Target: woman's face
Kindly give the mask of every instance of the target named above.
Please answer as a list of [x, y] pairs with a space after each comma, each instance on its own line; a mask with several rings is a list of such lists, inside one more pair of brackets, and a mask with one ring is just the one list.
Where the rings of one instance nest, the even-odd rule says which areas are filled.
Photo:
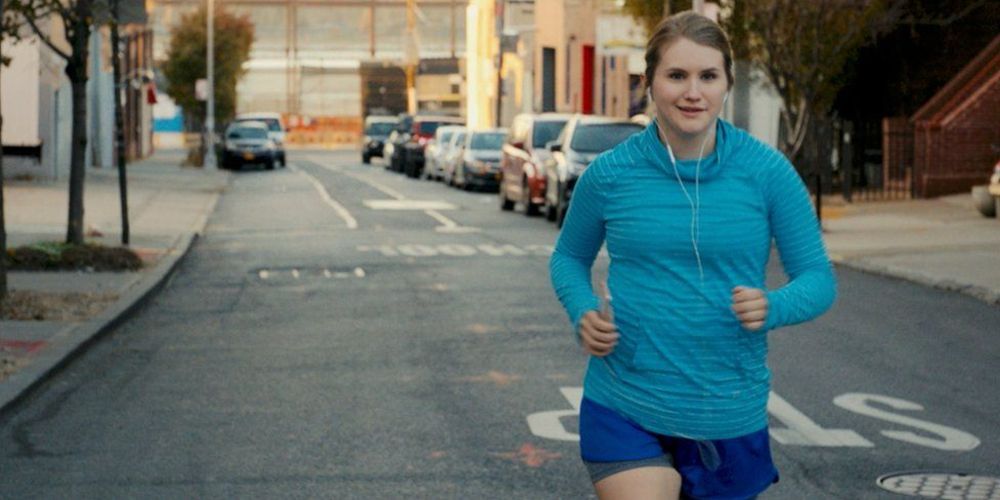
[[660, 61], [653, 77], [651, 91], [659, 121], [680, 135], [698, 136], [715, 123], [714, 119], [720, 113], [728, 86], [722, 51], [698, 44], [686, 38], [680, 38], [669, 45], [661, 48]]

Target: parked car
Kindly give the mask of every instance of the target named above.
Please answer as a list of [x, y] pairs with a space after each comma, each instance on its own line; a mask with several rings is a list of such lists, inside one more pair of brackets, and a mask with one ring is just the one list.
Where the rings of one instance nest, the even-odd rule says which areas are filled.
[[269, 134], [269, 127], [265, 122], [243, 120], [233, 122], [227, 127], [222, 144], [221, 164], [224, 169], [239, 169], [248, 164], [262, 164], [269, 170], [273, 170], [279, 154], [274, 141]]
[[499, 186], [500, 176], [500, 162], [501, 150], [507, 135], [507, 128], [495, 128], [468, 132], [466, 136], [463, 151], [459, 160], [455, 165], [453, 184], [466, 190], [477, 188], [482, 189], [495, 189]]
[[464, 125], [464, 118], [449, 116], [438, 116], [416, 115], [413, 119], [410, 139], [404, 146], [404, 152], [402, 169], [406, 175], [412, 178], [420, 177], [425, 161], [425, 148], [434, 136], [437, 128], [443, 125]]
[[427, 146], [425, 152], [425, 166], [423, 174], [425, 177], [434, 180], [439, 180], [443, 178], [443, 162], [448, 153], [451, 146], [451, 139], [454, 134], [465, 130], [465, 126], [449, 125], [438, 127], [434, 138]]
[[286, 130], [281, 120], [281, 114], [270, 112], [256, 112], [254, 113], [243, 113], [239, 114], [234, 118], [233, 122], [255, 121], [265, 123], [268, 129], [269, 138], [273, 141], [275, 149], [275, 159], [283, 166], [287, 165], [285, 149]]
[[467, 130], [463, 129], [453, 135], [441, 160], [442, 177], [442, 181], [451, 186], [456, 186], [455, 182], [457, 175], [458, 165], [461, 164], [464, 152]]
[[540, 114], [521, 114], [515, 117], [508, 139], [502, 150], [501, 165], [502, 178], [499, 190], [500, 207], [504, 210], [512, 210], [516, 202], [522, 203], [527, 216], [536, 215], [544, 203], [545, 187], [545, 177], [542, 168], [543, 163], [550, 157], [550, 152], [544, 147], [547, 143], [556, 139], [572, 115], [566, 114], [542, 113]]
[[386, 140], [383, 151], [385, 163], [385, 168], [398, 172], [402, 171], [403, 157], [404, 152], [403, 145], [410, 140], [410, 133], [398, 129], [392, 131]]
[[369, 116], [365, 118], [364, 127], [364, 135], [362, 139], [362, 162], [366, 164], [370, 163], [372, 157], [383, 157], [383, 148], [388, 137], [392, 131], [398, 127], [399, 121], [399, 117], [385, 116]]
[[977, 185], [972, 187], [971, 194], [974, 205], [981, 215], [988, 218], [999, 217], [1000, 211], [1000, 160], [995, 165], [988, 184], [984, 185]]
[[560, 137], [549, 145], [552, 156], [544, 165], [544, 174], [546, 178], [545, 204], [548, 219], [554, 221], [561, 227], [571, 200], [573, 187], [580, 176], [596, 156], [626, 140], [630, 136], [645, 129], [642, 125], [628, 120], [588, 115], [576, 115], [567, 124]]

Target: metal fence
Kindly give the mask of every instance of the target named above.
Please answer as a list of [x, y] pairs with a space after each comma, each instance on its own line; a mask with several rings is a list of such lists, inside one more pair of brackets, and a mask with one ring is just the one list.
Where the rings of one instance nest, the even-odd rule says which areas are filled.
[[914, 130], [907, 117], [888, 117], [879, 122], [858, 122], [855, 133], [856, 139], [852, 141], [861, 151], [851, 151], [851, 144], [841, 145], [841, 151], [846, 161], [842, 163], [843, 170], [840, 181], [842, 193], [849, 201], [874, 201], [910, 199], [914, 197]]

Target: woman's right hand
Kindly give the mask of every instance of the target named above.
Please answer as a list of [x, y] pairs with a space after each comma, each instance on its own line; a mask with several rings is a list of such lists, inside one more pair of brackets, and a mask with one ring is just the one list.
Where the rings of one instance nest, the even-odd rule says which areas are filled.
[[590, 354], [599, 357], [603, 357], [612, 353], [618, 341], [619, 335], [615, 326], [608, 316], [595, 310], [587, 312], [581, 319], [579, 325], [579, 333], [582, 345], [585, 351]]

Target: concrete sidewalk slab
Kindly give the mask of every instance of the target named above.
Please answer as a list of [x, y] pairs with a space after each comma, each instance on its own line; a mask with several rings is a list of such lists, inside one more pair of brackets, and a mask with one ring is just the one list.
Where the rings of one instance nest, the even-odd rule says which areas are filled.
[[[8, 279], [12, 290], [70, 293], [111, 293], [118, 297], [99, 313], [83, 321], [0, 321], [0, 350], [6, 364], [13, 358], [16, 370], [5, 379], [0, 376], [0, 412], [10, 407], [62, 367], [91, 342], [114, 328], [164, 284], [202, 231], [220, 196], [229, 183], [229, 172], [180, 167], [182, 152], [168, 151], [129, 165], [127, 173], [131, 248], [142, 257], [146, 266], [139, 271], [115, 273], [98, 272], [11, 272]], [[9, 247], [44, 241], [62, 241], [65, 237], [68, 197], [66, 182], [64, 178], [48, 183], [7, 181], [4, 187]], [[117, 171], [110, 169], [88, 169], [84, 191], [85, 209], [84, 218], [88, 241], [113, 246], [120, 245], [120, 206]]]
[[1000, 220], [984, 218], [973, 207], [970, 195], [954, 195], [935, 199], [861, 203], [837, 207], [836, 216], [823, 220], [824, 238], [831, 257], [836, 263], [867, 272], [899, 278], [946, 290], [961, 292], [992, 304], [1000, 305]]

